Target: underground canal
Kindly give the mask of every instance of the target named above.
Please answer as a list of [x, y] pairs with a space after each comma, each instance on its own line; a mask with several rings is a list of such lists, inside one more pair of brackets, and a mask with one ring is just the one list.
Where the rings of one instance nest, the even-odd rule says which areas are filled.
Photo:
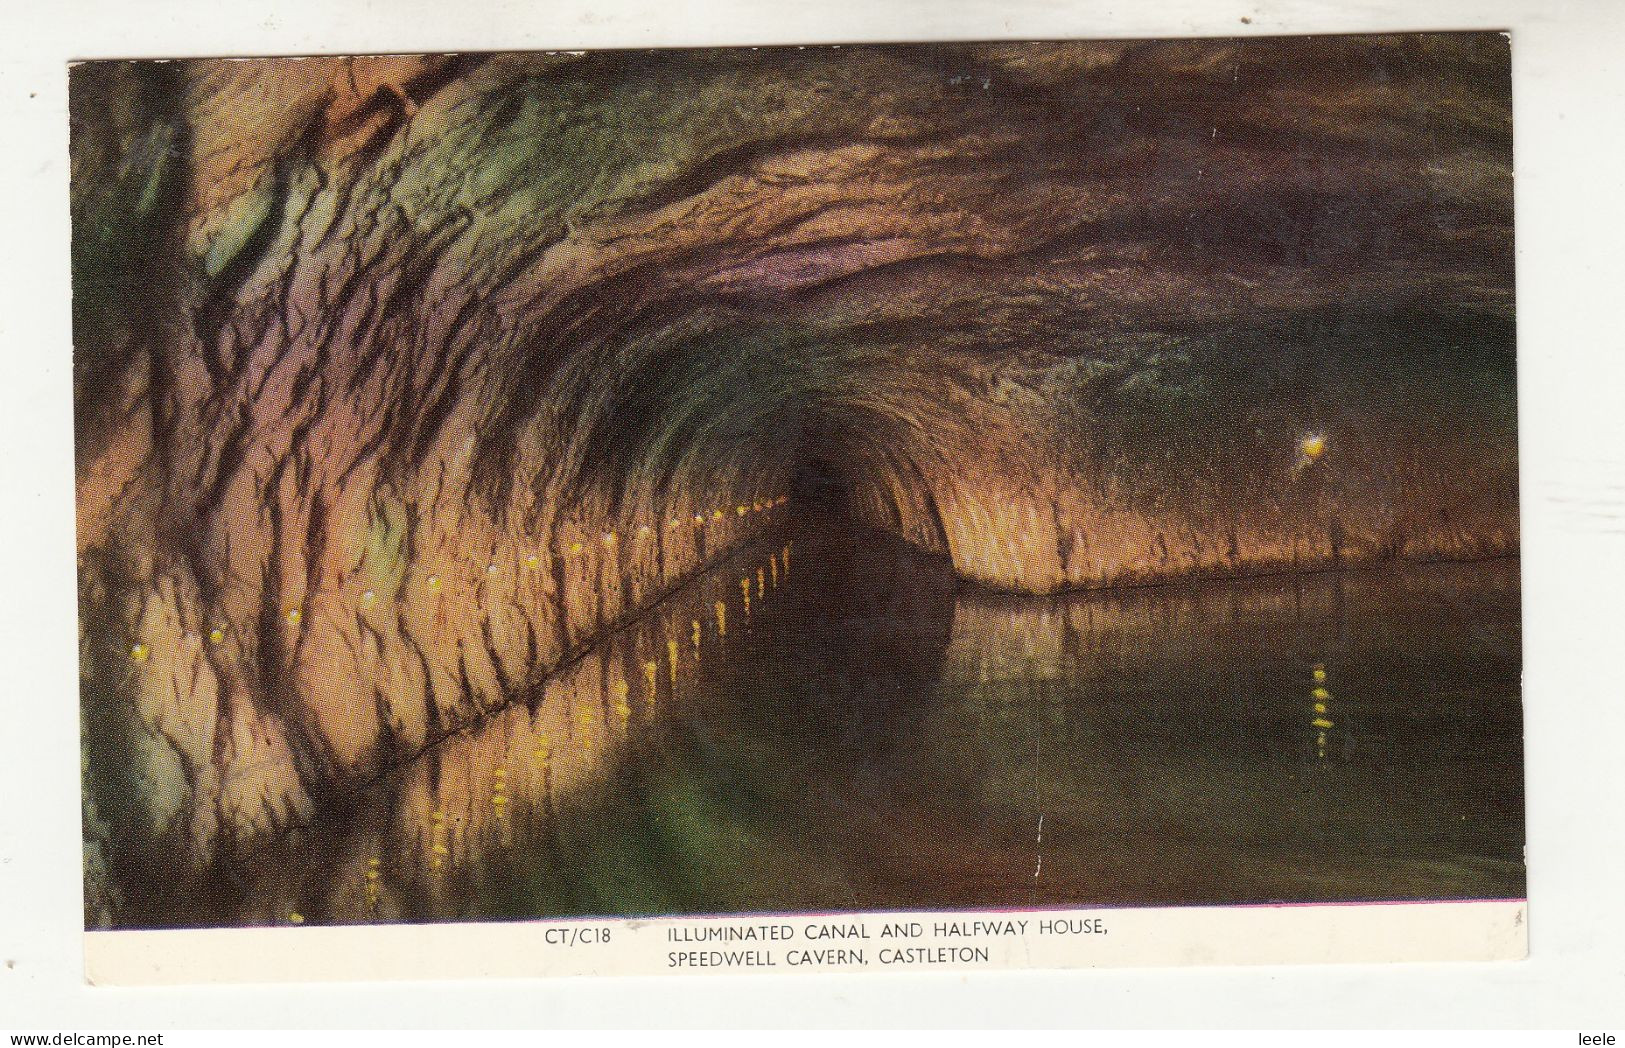
[[564, 915], [1513, 897], [1523, 893], [1516, 373], [1508, 45], [1495, 33], [1377, 37], [83, 63], [72, 72], [75, 453], [86, 925], [98, 928], [515, 918]]
[[1512, 897], [1523, 891], [1516, 560], [1175, 584], [1037, 598], [999, 593], [959, 581], [944, 560], [841, 515], [848, 492], [829, 463], [818, 463], [795, 484], [790, 519], [684, 586], [516, 704], [489, 714], [316, 817], [217, 882], [204, 921], [253, 924], [494, 919], [559, 916]]

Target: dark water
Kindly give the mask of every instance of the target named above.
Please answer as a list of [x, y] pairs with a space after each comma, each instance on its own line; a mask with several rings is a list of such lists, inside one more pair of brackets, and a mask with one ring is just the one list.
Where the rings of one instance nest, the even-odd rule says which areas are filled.
[[1051, 599], [1000, 597], [959, 588], [944, 566], [881, 536], [811, 530], [736, 558], [549, 684], [533, 706], [510, 708], [446, 743], [249, 871], [231, 917], [241, 923], [505, 918], [551, 915], [1493, 897], [1521, 896], [1524, 886], [1518, 563], [1514, 560], [1173, 586]]

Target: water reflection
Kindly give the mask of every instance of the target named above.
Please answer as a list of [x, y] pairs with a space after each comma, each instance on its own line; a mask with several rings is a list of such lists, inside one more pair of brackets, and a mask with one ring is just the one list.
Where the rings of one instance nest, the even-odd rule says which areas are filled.
[[506, 709], [432, 751], [352, 804], [238, 871], [228, 920], [249, 923], [462, 919], [555, 915], [1511, 896], [1523, 893], [1518, 577], [1516, 561], [1169, 587], [1041, 600], [969, 592], [939, 564], [876, 535], [844, 543], [814, 529], [778, 546], [749, 550], [551, 679], [529, 705]]

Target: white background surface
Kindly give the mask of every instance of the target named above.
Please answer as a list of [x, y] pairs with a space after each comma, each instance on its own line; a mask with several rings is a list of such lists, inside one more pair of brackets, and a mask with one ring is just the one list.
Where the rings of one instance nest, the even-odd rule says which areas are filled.
[[[350, 0], [122, 0], [36, 5], [0, 0], [0, 232], [0, 660], [0, 1029], [634, 1025], [846, 1025], [1319, 1026], [1323, 1025], [1625, 1027], [1625, 591], [1625, 355], [1621, 333], [1625, 278], [1614, 243], [1624, 228], [1625, 4], [1493, 0], [1328, 2], [844, 0], [791, 4], [693, 0]], [[1531, 960], [1512, 964], [1008, 973], [320, 985], [158, 990], [97, 990], [82, 986], [67, 179], [66, 62], [76, 58], [573, 48], [628, 46], [1265, 34], [1468, 28], [1513, 30], [1531, 924]]]

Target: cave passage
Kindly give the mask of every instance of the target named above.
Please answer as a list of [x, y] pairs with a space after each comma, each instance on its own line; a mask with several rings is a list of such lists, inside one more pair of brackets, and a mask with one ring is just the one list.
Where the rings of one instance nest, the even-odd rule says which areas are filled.
[[816, 508], [821, 514], [835, 516], [850, 516], [851, 482], [842, 469], [828, 458], [822, 457], [811, 460], [799, 468], [792, 478], [791, 490], [802, 505]]
[[[1000, 596], [966, 588], [942, 561], [875, 529], [831, 528], [823, 518], [742, 550], [535, 696], [452, 738], [221, 881], [199, 910], [153, 917], [159, 923], [347, 923], [622, 915], [1516, 897], [1523, 893], [1517, 561], [1207, 583], [1058, 598]], [[798, 491], [839, 490], [836, 473], [817, 468]]]

